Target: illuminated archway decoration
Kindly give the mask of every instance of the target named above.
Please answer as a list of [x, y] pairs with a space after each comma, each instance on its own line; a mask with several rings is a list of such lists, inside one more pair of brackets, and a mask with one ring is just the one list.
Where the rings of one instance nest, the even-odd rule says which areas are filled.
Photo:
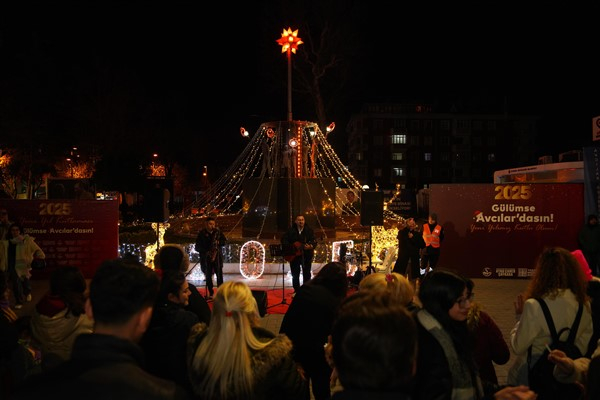
[[259, 241], [249, 241], [244, 243], [240, 250], [240, 272], [244, 278], [251, 279], [256, 279], [261, 277], [264, 272], [265, 252], [264, 246]]

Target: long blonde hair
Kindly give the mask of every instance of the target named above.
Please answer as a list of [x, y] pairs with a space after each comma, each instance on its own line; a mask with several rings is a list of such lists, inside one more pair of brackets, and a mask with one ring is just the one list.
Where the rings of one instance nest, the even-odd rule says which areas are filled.
[[195, 391], [201, 398], [214, 399], [250, 398], [254, 391], [254, 376], [251, 362], [253, 352], [265, 348], [271, 341], [260, 341], [254, 334], [252, 328], [259, 325], [260, 319], [257, 303], [248, 285], [243, 282], [228, 281], [220, 285], [214, 300], [211, 322], [206, 335], [196, 350], [191, 365], [194, 375], [201, 377], [201, 382], [194, 383]]

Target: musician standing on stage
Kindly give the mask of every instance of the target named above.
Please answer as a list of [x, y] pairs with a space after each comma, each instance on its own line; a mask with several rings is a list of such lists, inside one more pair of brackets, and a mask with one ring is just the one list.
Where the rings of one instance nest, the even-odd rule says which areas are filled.
[[290, 267], [292, 275], [292, 285], [295, 293], [300, 286], [300, 272], [302, 269], [303, 284], [307, 283], [312, 278], [311, 270], [314, 253], [314, 249], [316, 246], [316, 241], [314, 232], [310, 227], [306, 225], [304, 216], [301, 214], [296, 216], [295, 222], [289, 230], [282, 236], [281, 241], [284, 251], [285, 258], [290, 262]]
[[208, 300], [214, 296], [213, 283], [213, 274], [216, 274], [217, 288], [223, 283], [223, 257], [221, 249], [225, 244], [227, 239], [221, 231], [216, 226], [215, 217], [207, 217], [205, 227], [199, 232], [196, 240], [195, 249], [200, 254], [200, 260], [201, 268], [205, 276], [208, 293]]

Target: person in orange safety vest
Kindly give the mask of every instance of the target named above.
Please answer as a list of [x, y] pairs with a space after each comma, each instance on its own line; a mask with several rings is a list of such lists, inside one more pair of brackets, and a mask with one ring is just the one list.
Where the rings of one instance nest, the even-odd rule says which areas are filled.
[[437, 214], [433, 213], [430, 213], [428, 219], [428, 223], [423, 225], [423, 236], [426, 246], [422, 251], [421, 260], [421, 273], [422, 275], [426, 274], [436, 267], [440, 256], [440, 247], [444, 237], [444, 231], [442, 226], [438, 224]]

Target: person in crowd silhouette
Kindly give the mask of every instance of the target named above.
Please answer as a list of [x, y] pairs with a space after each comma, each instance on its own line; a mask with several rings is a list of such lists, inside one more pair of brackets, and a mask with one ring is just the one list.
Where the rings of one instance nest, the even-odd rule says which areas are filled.
[[335, 373], [339, 378], [342, 388], [333, 394], [332, 400], [357, 399], [410, 399], [410, 384], [415, 372], [417, 353], [417, 328], [411, 314], [390, 291], [373, 292], [360, 290], [344, 299], [331, 330], [331, 346], [328, 350], [331, 354], [331, 358]]
[[188, 305], [191, 292], [184, 273], [177, 269], [163, 270], [158, 297], [154, 307], [152, 318], [148, 327], [140, 341], [140, 345], [144, 351], [146, 358], [146, 370], [156, 376], [176, 382], [186, 389], [192, 396], [192, 389], [188, 374], [186, 355], [186, 343], [193, 326], [199, 322], [197, 315], [184, 309]]
[[[189, 273], [190, 260], [188, 254], [182, 246], [178, 244], [172, 244], [166, 243], [158, 251], [154, 259], [154, 264], [157, 270], [165, 272], [168, 271], [179, 271], [185, 274]], [[193, 312], [198, 318], [199, 321], [210, 325], [211, 311], [207, 301], [200, 293], [198, 289], [195, 285], [188, 281], [188, 286], [190, 291], [187, 303], [183, 306], [185, 310]]]
[[23, 229], [21, 225], [17, 223], [12, 223], [9, 228], [9, 236], [7, 240], [0, 241], [0, 271], [8, 271], [9, 280], [12, 286], [13, 295], [15, 299], [15, 309], [21, 309], [25, 301], [29, 302], [32, 300], [30, 279], [31, 275], [31, 264], [34, 259], [45, 259], [45, 254], [35, 241], [33, 237], [23, 233]]
[[219, 288], [214, 299], [211, 326], [201, 323], [194, 326], [188, 341], [188, 367], [193, 390], [197, 397], [203, 399], [286, 399], [309, 400], [309, 395], [306, 383], [292, 357], [292, 343], [286, 335], [280, 334], [276, 335], [260, 326], [260, 318], [257, 303], [247, 283], [236, 281], [227, 281]]
[[51, 273], [48, 292], [39, 300], [34, 309], [31, 319], [31, 328], [33, 337], [41, 346], [44, 368], [49, 368], [57, 365], [70, 357], [74, 341], [81, 333], [91, 333], [93, 329], [93, 322], [85, 313], [85, 304], [87, 297], [87, 283], [80, 269], [74, 266], [64, 266], [58, 268]]
[[338, 262], [331, 262], [323, 266], [312, 280], [300, 287], [282, 320], [280, 333], [284, 333], [292, 340], [294, 359], [299, 363], [311, 384], [313, 396], [317, 400], [329, 399], [331, 395], [330, 386], [331, 368], [325, 357], [324, 347], [331, 332], [331, 327], [336, 316], [339, 305], [346, 296], [348, 288], [348, 279], [345, 266]]
[[7, 276], [4, 272], [0, 271], [0, 383], [0, 398], [5, 399], [11, 399], [14, 388], [30, 375], [41, 372], [41, 352], [29, 344], [24, 339], [24, 333], [27, 329], [28, 321], [29, 317], [19, 317], [11, 307], [9, 301], [9, 288]]
[[[575, 343], [583, 355], [586, 353], [593, 330], [589, 299], [586, 293], [586, 280], [583, 272], [576, 258], [566, 249], [559, 247], [545, 247], [536, 260], [534, 273], [525, 293], [517, 296], [515, 303], [515, 310], [517, 317], [517, 322], [511, 331], [510, 342], [513, 353], [518, 356], [509, 370], [507, 380], [508, 384], [513, 385], [523, 384], [528, 385], [528, 374], [529, 370], [546, 349], [546, 345], [552, 342], [551, 335], [541, 307], [536, 298], [542, 298], [547, 304], [557, 331], [564, 327], [571, 326], [576, 316], [579, 305], [584, 305]], [[528, 354], [531, 347], [531, 356]]]
[[594, 276], [600, 276], [599, 264], [600, 258], [600, 227], [598, 223], [598, 217], [594, 213], [587, 216], [587, 221], [579, 230], [577, 239], [578, 241], [579, 247], [583, 253]]
[[154, 271], [142, 264], [129, 259], [104, 260], [95, 273], [90, 284], [90, 294], [85, 306], [87, 315], [94, 320], [94, 333], [79, 335], [75, 340], [70, 359], [53, 368], [27, 378], [15, 391], [13, 400], [37, 399], [47, 397], [50, 392], [54, 398], [71, 399], [84, 397], [91, 400], [103, 400], [114, 398], [134, 400], [163, 399], [189, 399], [188, 393], [182, 387], [171, 381], [153, 376], [143, 369], [143, 352], [138, 343], [150, 322], [160, 283], [158, 275]]
[[8, 240], [10, 231], [10, 226], [12, 225], [12, 221], [10, 221], [8, 211], [5, 207], [0, 207], [0, 241], [3, 240]]
[[474, 355], [481, 379], [484, 384], [489, 383], [495, 385], [499, 384], [494, 364], [501, 365], [508, 363], [511, 354], [508, 344], [504, 338], [501, 330], [492, 317], [485, 311], [480, 303], [475, 301], [474, 296], [475, 296], [474, 289], [475, 284], [473, 280], [467, 279], [468, 296], [474, 300], [470, 302], [470, 307], [467, 318], [467, 326], [474, 343]]

